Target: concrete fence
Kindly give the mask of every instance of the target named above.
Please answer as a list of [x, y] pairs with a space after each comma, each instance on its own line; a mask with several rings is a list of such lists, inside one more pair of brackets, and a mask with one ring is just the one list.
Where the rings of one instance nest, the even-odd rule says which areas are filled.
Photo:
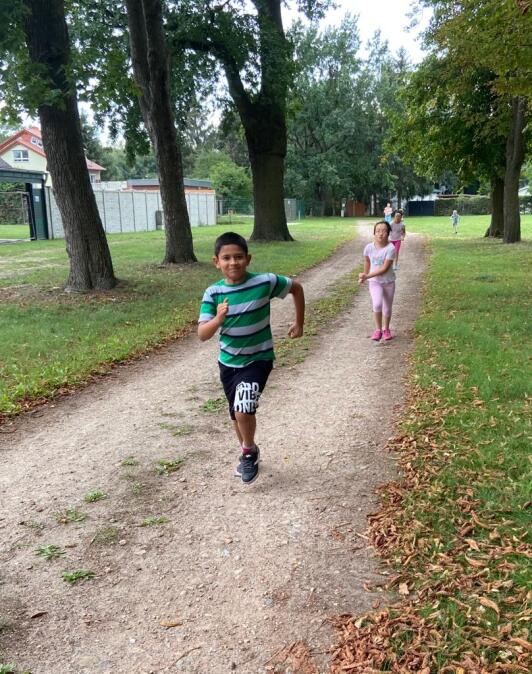
[[[157, 229], [157, 220], [156, 213], [163, 210], [159, 191], [106, 191], [95, 191], [96, 201], [104, 229], [108, 233], [151, 231]], [[190, 193], [185, 194], [191, 226], [203, 226], [216, 224], [216, 198], [214, 193]], [[52, 189], [48, 187], [46, 197], [49, 238], [64, 238], [64, 231], [61, 218]]]

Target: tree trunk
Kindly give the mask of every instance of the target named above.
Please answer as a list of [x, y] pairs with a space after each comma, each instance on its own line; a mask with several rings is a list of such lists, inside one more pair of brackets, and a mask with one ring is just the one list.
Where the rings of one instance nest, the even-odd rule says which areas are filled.
[[511, 102], [512, 108], [512, 118], [506, 146], [506, 167], [504, 183], [504, 224], [503, 243], [512, 243], [521, 241], [519, 198], [519, 178], [525, 155], [525, 146], [524, 131], [526, 123], [526, 103], [524, 98], [514, 97]]
[[284, 205], [284, 157], [276, 154], [260, 153], [255, 154], [251, 149], [249, 153], [250, 158], [253, 182], [255, 215], [254, 222], [254, 228], [251, 236], [251, 240], [272, 240], [288, 241], [293, 240], [288, 230]]
[[494, 177], [491, 182], [491, 201], [492, 209], [490, 226], [488, 228], [485, 234], [486, 237], [495, 237], [499, 238], [503, 236], [504, 222], [504, 214], [503, 210], [504, 198], [504, 180], [499, 177]]
[[163, 263], [179, 263], [196, 261], [188, 212], [185, 198], [181, 152], [179, 147], [170, 98], [168, 57], [162, 17], [162, 6], [160, 0], [126, 0], [131, 51], [135, 81], [139, 88], [139, 103], [144, 121], [153, 147], [157, 166], [165, 224], [166, 248]]
[[72, 291], [107, 290], [116, 285], [111, 257], [90, 181], [84, 151], [74, 83], [69, 81], [68, 76], [70, 69], [70, 49], [63, 0], [24, 0], [28, 10], [25, 21], [25, 34], [31, 62], [37, 66], [47, 80], [47, 88], [55, 94], [54, 103], [40, 105], [38, 109], [42, 132], [43, 145], [58, 207], [61, 214], [70, 264], [70, 272], [66, 287]]
[[402, 193], [400, 188], [398, 188], [397, 195], [397, 209], [403, 208], [402, 207]]
[[259, 27], [261, 86], [259, 95], [251, 95], [245, 90], [240, 74], [240, 65], [233, 57], [233, 48], [229, 49], [220, 46], [217, 54], [223, 63], [230, 93], [236, 105], [245, 133], [251, 167], [254, 190], [255, 222], [251, 240], [274, 240], [289, 241], [293, 240], [288, 230], [284, 205], [284, 163], [287, 148], [286, 99], [290, 69], [289, 58], [289, 46], [285, 36], [282, 21], [280, 0], [269, 0], [262, 2], [253, 1], [257, 10]]

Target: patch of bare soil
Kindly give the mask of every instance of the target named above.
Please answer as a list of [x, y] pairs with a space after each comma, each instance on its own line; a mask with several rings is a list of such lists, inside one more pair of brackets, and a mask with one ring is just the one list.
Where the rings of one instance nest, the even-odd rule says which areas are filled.
[[[374, 488], [393, 476], [393, 461], [382, 449], [392, 430], [394, 409], [403, 401], [401, 383], [418, 304], [424, 256], [421, 239], [410, 234], [402, 252], [392, 326], [397, 336], [388, 346], [371, 343], [371, 313], [367, 289], [360, 290], [351, 307], [325, 330], [303, 364], [274, 370], [260, 405], [258, 439], [262, 459], [259, 479], [248, 487], [232, 475], [239, 454], [226, 410], [215, 402], [223, 395], [218, 379], [216, 343], [199, 343], [192, 335], [119, 371], [76, 395], [42, 408], [42, 415], [17, 419], [15, 431], [0, 438], [0, 662], [14, 662], [35, 674], [139, 674], [175, 672], [219, 674], [235, 671], [244, 674], [324, 674], [329, 668], [330, 648], [337, 638], [327, 618], [334, 614], [366, 612], [385, 598], [370, 588], [385, 581], [365, 538], [366, 516], [375, 506]], [[358, 264], [370, 231], [365, 227], [359, 238], [343, 247], [329, 260], [301, 277], [309, 300], [324, 295], [327, 286]], [[275, 333], [284, 334], [294, 313], [291, 298], [274, 304]], [[94, 571], [94, 577], [69, 586], [60, 574], [79, 570]], [[66, 554], [49, 561], [35, 554], [36, 548], [57, 544]], [[176, 471], [157, 472], [157, 461], [185, 459]], [[87, 504], [83, 496], [100, 489], [107, 498]], [[68, 523], [67, 510], [76, 508], [88, 518]], [[141, 526], [147, 518], [167, 518], [149, 526]]]

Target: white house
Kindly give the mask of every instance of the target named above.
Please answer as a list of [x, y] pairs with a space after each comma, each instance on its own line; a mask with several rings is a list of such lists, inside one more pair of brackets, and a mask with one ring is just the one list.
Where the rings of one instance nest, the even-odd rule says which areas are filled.
[[[25, 128], [11, 136], [0, 144], [0, 157], [15, 169], [22, 169], [43, 172], [47, 172], [47, 162], [45, 153], [43, 148], [41, 132], [39, 128], [35, 127]], [[101, 181], [101, 173], [105, 168], [86, 158], [91, 183], [96, 183]], [[51, 186], [51, 182], [49, 174], [48, 175], [46, 186]]]

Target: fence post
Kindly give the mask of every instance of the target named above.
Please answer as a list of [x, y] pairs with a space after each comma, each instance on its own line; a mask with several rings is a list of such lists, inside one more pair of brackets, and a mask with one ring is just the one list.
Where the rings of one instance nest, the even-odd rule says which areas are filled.
[[131, 194], [132, 200], [132, 206], [133, 220], [134, 232], [136, 232], [136, 225], [135, 208], [134, 193], [132, 190]]
[[123, 230], [122, 219], [121, 203], [120, 195], [121, 197], [121, 192], [119, 191], [117, 193], [118, 203], [119, 219], [120, 231], [122, 234]]
[[107, 233], [106, 211], [105, 206], [105, 190], [101, 190], [102, 198], [103, 216], [104, 224], [104, 231]]
[[147, 202], [147, 192], [144, 192], [145, 196], [145, 203], [146, 221], [146, 231], [149, 231], [148, 209]]

